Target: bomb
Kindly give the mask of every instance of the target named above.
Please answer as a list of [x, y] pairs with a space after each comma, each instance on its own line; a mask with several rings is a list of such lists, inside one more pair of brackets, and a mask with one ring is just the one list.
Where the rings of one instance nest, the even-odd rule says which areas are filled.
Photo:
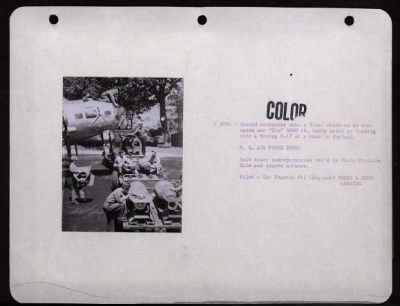
[[176, 193], [174, 190], [173, 186], [170, 182], [162, 180], [155, 185], [155, 186], [154, 190], [157, 197], [157, 203], [159, 207], [163, 208], [167, 208], [170, 210], [176, 210], [178, 207], [178, 203], [176, 195]]

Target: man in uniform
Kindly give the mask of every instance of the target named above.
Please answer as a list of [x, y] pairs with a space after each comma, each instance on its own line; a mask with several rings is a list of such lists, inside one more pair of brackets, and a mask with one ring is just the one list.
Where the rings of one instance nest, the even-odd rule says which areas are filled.
[[[121, 169], [122, 171], [122, 165], [126, 166], [125, 167], [125, 169], [131, 169], [132, 173], [136, 176], [138, 176], [139, 175], [138, 168], [139, 167], [137, 163], [134, 162], [133, 158], [132, 153], [124, 154], [122, 161]], [[127, 171], [130, 172], [130, 170]]]
[[120, 150], [118, 153], [118, 154], [114, 162], [114, 169], [117, 169], [119, 174], [120, 173], [122, 172], [122, 168], [123, 162], [124, 154], [123, 150]]
[[154, 150], [152, 150], [151, 153], [151, 155], [149, 159], [150, 169], [150, 174], [155, 174], [159, 175], [161, 171], [161, 163], [159, 158]]
[[121, 217], [125, 211], [125, 202], [128, 197], [128, 192], [130, 187], [130, 183], [123, 182], [121, 186], [113, 191], [106, 199], [104, 203], [103, 208], [107, 218], [107, 231], [111, 232], [114, 231], [122, 231], [122, 224], [118, 221], [118, 217]]
[[73, 177], [72, 182], [72, 192], [71, 196], [72, 204], [75, 205], [79, 204], [78, 200], [79, 201], [85, 201], [85, 195], [83, 189], [84, 185], [80, 184], [80, 179], [78, 176], [81, 171], [80, 167], [76, 165], [76, 162], [78, 158], [76, 156], [72, 156], [74, 157], [71, 157], [71, 162], [69, 168], [70, 171]]
[[132, 129], [133, 125], [133, 111], [131, 110], [129, 110], [125, 113], [127, 114], [122, 115], [118, 125], [118, 129], [122, 129], [123, 130], [128, 129]]
[[136, 115], [133, 120], [132, 124], [133, 134], [134, 134], [140, 139], [142, 147], [142, 154], [144, 157], [146, 150], [146, 137], [144, 136], [145, 132], [143, 126], [143, 121], [142, 121], [140, 116], [138, 115]]
[[173, 189], [177, 194], [177, 196], [180, 196], [182, 192], [182, 183], [183, 185], [182, 178], [182, 174], [181, 172], [178, 182], [176, 182], [176, 187], [173, 188]]
[[119, 106], [116, 101], [117, 101], [118, 97], [118, 89], [114, 88], [109, 90], [108, 90], [102, 93], [100, 97], [101, 100], [105, 100], [111, 102], [115, 107], [119, 107]]

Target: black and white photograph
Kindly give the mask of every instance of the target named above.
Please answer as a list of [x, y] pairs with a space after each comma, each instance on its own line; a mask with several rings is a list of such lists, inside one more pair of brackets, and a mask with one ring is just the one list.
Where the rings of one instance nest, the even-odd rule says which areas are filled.
[[63, 108], [62, 131], [63, 145], [62, 168], [63, 183], [62, 212], [62, 231], [117, 232], [182, 232], [182, 197], [183, 105], [183, 78], [101, 77], [63, 77]]

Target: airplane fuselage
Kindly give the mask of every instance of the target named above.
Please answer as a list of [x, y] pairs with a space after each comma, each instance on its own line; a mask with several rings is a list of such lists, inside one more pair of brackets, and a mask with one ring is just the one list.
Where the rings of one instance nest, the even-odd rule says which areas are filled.
[[117, 108], [112, 103], [92, 100], [85, 101], [81, 100], [77, 100], [73, 101], [64, 101], [63, 118], [67, 122], [68, 135], [70, 144], [75, 144], [94, 136], [98, 135], [104, 131], [115, 127], [123, 111], [123, 107]]

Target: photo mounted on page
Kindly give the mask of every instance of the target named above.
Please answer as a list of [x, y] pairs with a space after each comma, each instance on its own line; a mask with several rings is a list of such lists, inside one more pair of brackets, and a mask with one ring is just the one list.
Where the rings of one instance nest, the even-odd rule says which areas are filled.
[[183, 124], [183, 78], [97, 77], [63, 77], [63, 114], [62, 118], [63, 156], [63, 180], [62, 231], [83, 231], [98, 232], [102, 231], [153, 232], [181, 232], [182, 222], [182, 176]]

